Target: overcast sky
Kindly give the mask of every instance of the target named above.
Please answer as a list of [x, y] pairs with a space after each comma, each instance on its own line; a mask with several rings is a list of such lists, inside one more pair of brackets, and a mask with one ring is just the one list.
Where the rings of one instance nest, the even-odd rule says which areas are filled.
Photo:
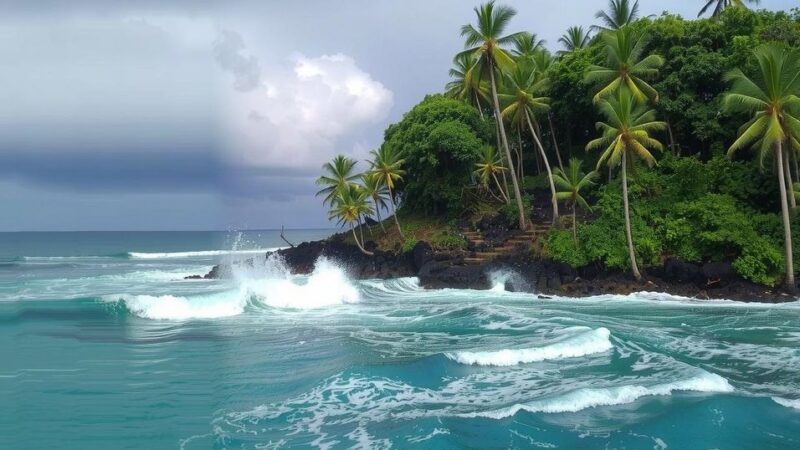
[[[360, 158], [380, 144], [383, 130], [428, 93], [442, 91], [452, 56], [462, 48], [459, 26], [473, 20], [475, 2], [461, 0], [351, 1], [138, 1], [88, 0], [0, 1], [0, 56], [0, 230], [195, 230], [329, 226], [312, 182], [321, 164], [339, 152]], [[605, 6], [607, 0], [505, 1], [519, 11], [508, 31], [535, 31], [555, 51], [559, 37], [569, 25], [592, 25], [594, 13]], [[694, 18], [703, 1], [640, 0], [642, 14], [659, 14], [665, 10]], [[796, 5], [795, 0], [762, 0], [761, 7], [785, 10]]]

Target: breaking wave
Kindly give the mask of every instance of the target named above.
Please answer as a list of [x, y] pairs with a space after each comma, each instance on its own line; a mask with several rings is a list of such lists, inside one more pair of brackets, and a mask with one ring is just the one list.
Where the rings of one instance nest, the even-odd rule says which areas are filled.
[[604, 352], [613, 348], [610, 338], [610, 331], [606, 328], [602, 327], [566, 339], [562, 341], [540, 347], [519, 349], [506, 349], [495, 351], [472, 352], [468, 351], [445, 353], [448, 358], [462, 364], [489, 366], [508, 366], [554, 359], [579, 357], [591, 354]]
[[651, 386], [635, 385], [629, 385], [607, 388], [583, 388], [555, 397], [512, 406], [491, 411], [462, 414], [461, 417], [482, 417], [494, 419], [501, 419], [511, 417], [522, 411], [537, 413], [555, 413], [574, 412], [593, 407], [618, 405], [631, 403], [643, 397], [650, 396], [667, 396], [676, 391], [688, 391], [710, 393], [731, 393], [734, 389], [725, 378], [715, 374], [705, 372], [700, 375], [685, 380]]
[[160, 296], [119, 294], [104, 297], [103, 300], [109, 302], [122, 302], [131, 313], [144, 318], [162, 320], [210, 319], [234, 316], [243, 313], [248, 306], [294, 309], [310, 309], [356, 302], [360, 299], [358, 291], [345, 274], [344, 270], [328, 259], [321, 258], [317, 261], [314, 271], [308, 276], [292, 276], [278, 255], [271, 255], [264, 263], [255, 267], [240, 268], [234, 271], [237, 282], [237, 288], [217, 293], [192, 296], [158, 295]]

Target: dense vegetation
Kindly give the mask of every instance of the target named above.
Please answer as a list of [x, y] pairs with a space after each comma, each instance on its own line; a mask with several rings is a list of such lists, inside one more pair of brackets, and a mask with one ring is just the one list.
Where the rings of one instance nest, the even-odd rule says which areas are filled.
[[[466, 50], [455, 55], [445, 95], [430, 95], [387, 130], [380, 151], [392, 155], [397, 183], [385, 198], [399, 201], [405, 215], [435, 217], [441, 222], [456, 218], [471, 219], [490, 210], [504, 214], [521, 229], [530, 225], [532, 200], [546, 198], [552, 209], [548, 218], [554, 225], [542, 248], [544, 255], [578, 267], [592, 265], [629, 271], [639, 279], [640, 267], [659, 265], [669, 255], [688, 262], [731, 261], [738, 274], [757, 283], [794, 285], [793, 251], [800, 243], [800, 219], [795, 215], [800, 137], [800, 9], [787, 12], [752, 11], [742, 2], [704, 1], [697, 4], [710, 18], [687, 20], [667, 12], [658, 17], [637, 18], [638, 1], [612, 0], [607, 10], [598, 12], [598, 23], [589, 33], [582, 27], [571, 27], [559, 41], [563, 49], [552, 55], [533, 32], [507, 33], [515, 11], [492, 2], [475, 7], [476, 23], [462, 27]], [[386, 205], [373, 202], [348, 215], [334, 208], [333, 215], [352, 225]], [[347, 203], [362, 188], [339, 196]], [[339, 177], [341, 187], [349, 184], [350, 172]]]

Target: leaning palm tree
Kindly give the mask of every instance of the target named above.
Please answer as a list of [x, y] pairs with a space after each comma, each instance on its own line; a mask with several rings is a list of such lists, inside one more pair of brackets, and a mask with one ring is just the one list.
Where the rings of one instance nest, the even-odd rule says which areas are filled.
[[785, 143], [800, 149], [800, 55], [800, 50], [789, 51], [775, 44], [758, 46], [753, 52], [761, 69], [750, 78], [737, 68], [726, 75], [726, 80], [731, 83], [731, 90], [724, 96], [723, 105], [728, 112], [742, 112], [752, 115], [751, 119], [740, 128], [738, 138], [727, 151], [730, 157], [738, 150], [747, 147], [757, 147], [762, 167], [764, 158], [769, 155], [773, 156], [777, 167], [776, 172], [779, 183], [785, 243], [786, 287], [795, 290], [789, 207], [787, 197], [788, 163], [788, 149], [784, 148]]
[[508, 195], [504, 190], [497, 177], [498, 174], [502, 174], [506, 169], [503, 165], [502, 159], [495, 151], [494, 147], [490, 146], [483, 146], [479, 160], [475, 165], [475, 169], [474, 173], [483, 187], [491, 193], [490, 180], [492, 180], [503, 198], [494, 197], [499, 201], [504, 202], [508, 202]]
[[590, 142], [586, 146], [586, 150], [604, 149], [597, 165], [598, 169], [603, 165], [613, 166], [621, 165], [625, 230], [633, 275], [638, 280], [642, 280], [636, 260], [634, 245], [631, 230], [628, 194], [627, 171], [633, 164], [635, 159], [642, 159], [649, 167], [657, 163], [650, 150], [662, 151], [663, 145], [651, 136], [652, 132], [665, 130], [666, 123], [655, 120], [655, 111], [637, 102], [627, 90], [620, 90], [614, 97], [603, 99], [599, 105], [599, 110], [606, 118], [608, 122], [597, 122], [597, 129], [603, 132], [601, 137]]
[[559, 190], [558, 194], [558, 198], [566, 202], [566, 204], [572, 208], [572, 221], [573, 239], [577, 243], [576, 207], [579, 206], [587, 211], [591, 211], [591, 208], [581, 194], [581, 190], [592, 186], [599, 174], [595, 171], [586, 174], [581, 170], [582, 160], [575, 158], [571, 158], [567, 170], [556, 169], [554, 174], [555, 182]]
[[519, 64], [505, 77], [504, 92], [500, 97], [505, 106], [501, 114], [515, 124], [527, 126], [544, 162], [547, 173], [551, 191], [551, 200], [553, 211], [553, 222], [557, 220], [559, 215], [557, 197], [551, 169], [547, 156], [534, 125], [533, 118], [536, 113], [549, 111], [549, 99], [539, 95], [545, 86], [546, 80], [542, 78], [531, 64]]
[[509, 170], [519, 215], [519, 225], [521, 229], [526, 229], [525, 213], [518, 179], [514, 168], [505, 128], [501, 116], [497, 91], [498, 87], [497, 77], [514, 66], [514, 60], [502, 46], [510, 44], [517, 38], [517, 34], [503, 36], [505, 28], [516, 13], [515, 9], [504, 6], [495, 6], [494, 0], [474, 8], [477, 18], [477, 28], [470, 24], [464, 25], [461, 30], [467, 48], [462, 54], [474, 55], [476, 62], [476, 67], [481, 75], [489, 77], [493, 110]]
[[447, 96], [461, 100], [474, 105], [478, 111], [482, 119], [484, 118], [482, 101], [489, 104], [487, 90], [483, 83], [480, 82], [480, 77], [474, 72], [475, 60], [473, 55], [467, 54], [459, 54], [453, 62], [454, 66], [448, 73], [452, 79], [445, 87]]
[[355, 231], [355, 225], [360, 223], [360, 217], [371, 214], [373, 211], [367, 200], [367, 194], [360, 186], [353, 184], [349, 184], [346, 188], [339, 190], [333, 199], [332, 208], [329, 213], [329, 219], [337, 219], [342, 225], [349, 225], [355, 242], [359, 249], [366, 255], [373, 255], [373, 253], [366, 250]]
[[759, 4], [760, 0], [702, 0], [707, 2], [702, 9], [698, 12], [697, 18], [706, 13], [709, 8], [714, 4], [714, 8], [712, 11], [712, 17], [718, 17], [722, 12], [724, 10], [730, 7], [742, 7], [746, 8], [745, 2], [755, 4]]
[[380, 213], [381, 209], [388, 209], [388, 188], [373, 172], [367, 172], [360, 175], [361, 187], [367, 196], [372, 202], [377, 219], [382, 231], [386, 232]]
[[398, 152], [385, 145], [376, 150], [371, 151], [372, 158], [370, 171], [377, 178], [379, 182], [387, 187], [389, 200], [392, 206], [393, 216], [398, 232], [403, 239], [404, 237], [397, 214], [397, 206], [395, 200], [397, 182], [402, 181], [405, 172], [402, 168], [405, 162]]
[[594, 15], [604, 23], [601, 25], [595, 25], [591, 28], [598, 30], [616, 30], [621, 28], [625, 25], [634, 21], [638, 16], [638, 0], [633, 1], [632, 5], [629, 0], [609, 0], [608, 11], [599, 11]]
[[589, 43], [591, 39], [590, 34], [584, 30], [583, 26], [573, 26], [568, 28], [565, 34], [558, 41], [563, 45], [564, 49], [559, 53], [569, 53], [586, 47]]
[[646, 33], [641, 33], [629, 27], [624, 27], [615, 31], [602, 33], [601, 38], [605, 45], [606, 53], [606, 65], [593, 65], [588, 68], [585, 77], [586, 82], [597, 84], [601, 87], [593, 99], [596, 104], [602, 98], [608, 96], [623, 87], [629, 90], [639, 103], [648, 100], [658, 102], [658, 92], [644, 80], [648, 78], [654, 78], [658, 73], [658, 69], [664, 64], [664, 60], [661, 56], [653, 54], [642, 57], [649, 38]]
[[332, 204], [333, 199], [335, 198], [339, 191], [354, 183], [359, 175], [352, 173], [357, 161], [340, 154], [333, 158], [333, 160], [323, 165], [323, 175], [316, 179], [316, 184], [324, 187], [316, 193], [316, 196], [325, 195], [323, 204]]

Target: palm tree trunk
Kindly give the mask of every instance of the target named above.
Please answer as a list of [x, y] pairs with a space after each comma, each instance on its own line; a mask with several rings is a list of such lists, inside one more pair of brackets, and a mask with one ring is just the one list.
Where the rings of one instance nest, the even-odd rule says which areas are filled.
[[679, 147], [676, 147], [676, 142], [675, 144], [672, 130], [671, 125], [668, 119], [666, 120], [668, 136], [670, 143], [669, 145], [671, 149], [675, 156], [680, 156], [680, 151]]
[[[497, 120], [497, 116], [495, 116], [496, 128], [496, 136], [497, 150], [501, 152], [501, 157], [504, 162], [506, 159], [506, 155], [502, 151], [502, 147], [500, 137], [500, 125]], [[503, 181], [503, 184], [505, 188], [505, 192], [508, 193], [509, 189], [506, 175], [504, 170], [501, 173]], [[506, 203], [509, 204], [511, 203], [508, 195], [506, 195]]]
[[526, 223], [524, 207], [518, 182], [514, 168], [502, 119], [500, 112], [499, 102], [497, 94], [494, 70], [494, 62], [491, 60], [489, 69], [490, 73], [491, 88], [493, 100], [494, 112], [498, 122], [502, 142], [508, 162], [512, 180], [513, 187], [519, 214], [519, 227], [522, 231], [527, 228]]
[[476, 90], [474, 97], [475, 97], [476, 105], [477, 108], [479, 112], [481, 119], [484, 120], [484, 115], [477, 91]]
[[542, 145], [533, 127], [529, 114], [526, 109], [525, 116], [534, 139], [541, 153], [547, 171], [551, 192], [551, 198], [553, 210], [553, 223], [555, 224], [559, 216], [558, 203], [556, 195], [556, 191], [552, 174], [551, 169]]
[[576, 216], [576, 201], [572, 206], [572, 218], [573, 238], [575, 243], [577, 244], [577, 237]]
[[795, 283], [793, 267], [792, 240], [789, 210], [787, 199], [786, 185], [784, 176], [782, 143], [780, 141], [776, 144], [777, 155], [776, 159], [778, 166], [778, 177], [781, 200], [782, 215], [784, 231], [785, 261], [786, 270], [785, 287], [792, 293], [796, 288]]
[[554, 130], [553, 124], [550, 113], [548, 111], [548, 120], [551, 132], [551, 135], [559, 167], [564, 172], [564, 167], [560, 156], [560, 152]]
[[353, 226], [352, 221], [350, 225], [355, 242], [357, 246], [360, 250], [363, 253], [369, 256], [373, 256], [375, 254], [374, 253], [367, 251], [358, 240], [358, 237]]
[[500, 191], [503, 198], [506, 203], [510, 202], [508, 195], [503, 189], [498, 180], [495, 174], [492, 174], [493, 180], [494, 178], [495, 183]]
[[789, 158], [789, 154], [791, 151], [791, 146], [785, 151], [783, 153], [783, 164], [784, 178], [788, 192], [787, 193], [789, 201], [789, 204], [793, 210], [797, 208], [797, 205], [795, 197], [793, 194], [794, 191], [793, 186], [793, 181], [790, 168]]
[[518, 163], [519, 179], [524, 183], [524, 173], [523, 154], [522, 137], [521, 133], [521, 129], [518, 129]]
[[360, 236], [362, 242], [364, 241], [364, 237], [363, 228], [364, 228], [361, 215], [359, 215], [358, 218], [358, 228]]
[[632, 272], [637, 281], [640, 281], [642, 277], [639, 271], [635, 256], [635, 252], [631, 230], [629, 208], [626, 160], [626, 152], [623, 152], [622, 157], [622, 177], [623, 193], [624, 211], [625, 229], [631, 263]]
[[376, 202], [375, 206], [376, 216], [378, 220], [380, 226], [385, 235], [386, 231], [385, 227], [381, 218], [380, 212], [380, 208], [378, 204]]
[[[366, 221], [366, 216], [364, 216], [364, 220], [363, 221], [364, 225], [367, 229], [370, 237], [373, 238], [374, 238], [372, 227], [367, 224]], [[363, 241], [363, 236], [362, 239]]]
[[402, 239], [405, 239], [405, 237], [401, 229], [401, 228], [397, 215], [397, 209], [392, 189], [387, 186], [387, 188], [389, 192], [389, 196], [393, 211], [394, 220], [396, 224], [397, 229]]

